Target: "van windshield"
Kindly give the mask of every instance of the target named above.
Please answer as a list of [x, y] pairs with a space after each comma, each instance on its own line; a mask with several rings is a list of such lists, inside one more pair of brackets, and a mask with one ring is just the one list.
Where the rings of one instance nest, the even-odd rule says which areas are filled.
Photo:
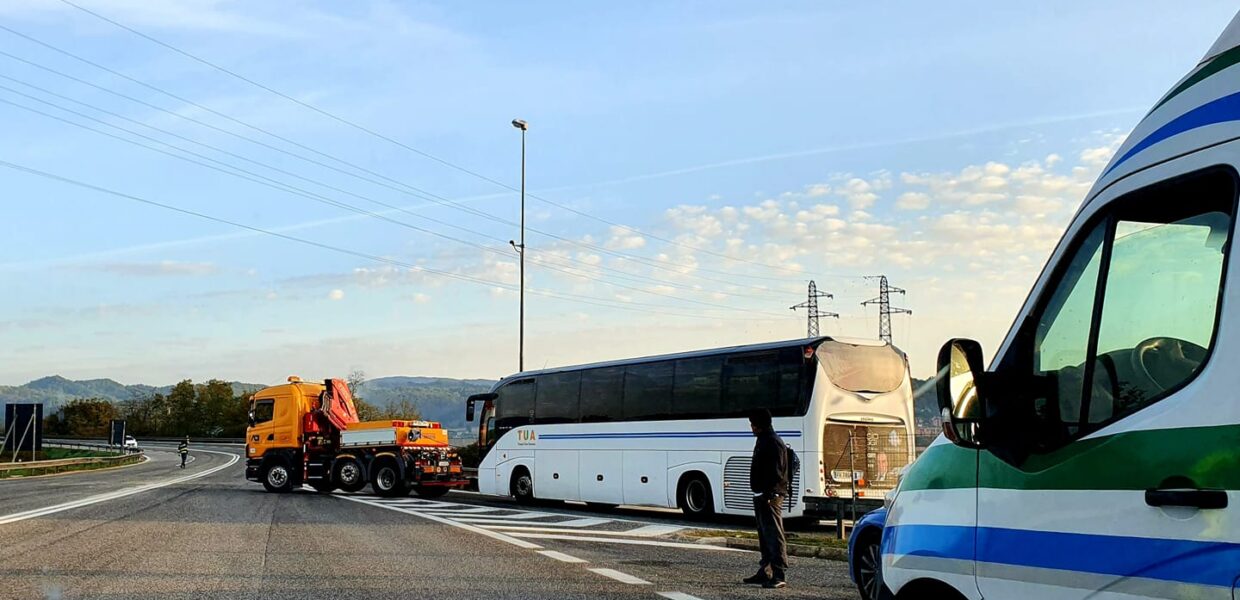
[[885, 393], [893, 391], [899, 387], [906, 377], [907, 369], [904, 357], [889, 345], [875, 346], [850, 344], [831, 340], [823, 343], [817, 349], [818, 357], [830, 381], [836, 386], [849, 392]]

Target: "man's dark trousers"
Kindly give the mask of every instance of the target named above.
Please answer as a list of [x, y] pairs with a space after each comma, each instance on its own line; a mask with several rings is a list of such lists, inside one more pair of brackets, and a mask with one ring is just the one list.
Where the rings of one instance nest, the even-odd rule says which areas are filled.
[[754, 507], [761, 555], [760, 568], [765, 570], [768, 566], [771, 570], [771, 578], [777, 580], [784, 580], [787, 564], [786, 543], [782, 519], [783, 497], [776, 495], [762, 495], [754, 498]]

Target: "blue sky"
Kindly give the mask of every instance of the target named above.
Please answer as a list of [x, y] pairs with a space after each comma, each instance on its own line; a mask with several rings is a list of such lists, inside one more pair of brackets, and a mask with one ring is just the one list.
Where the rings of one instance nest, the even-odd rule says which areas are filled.
[[[368, 2], [355, 3], [81, 0], [79, 5], [405, 145], [392, 144], [185, 57], [56, 0], [20, 0], [0, 6], [0, 99], [0, 161], [353, 252], [343, 255], [2, 167], [0, 267], [10, 285], [0, 300], [0, 383], [16, 384], [48, 374], [153, 383], [214, 377], [273, 383], [292, 373], [318, 378], [363, 368], [368, 374], [497, 377], [516, 370], [516, 260], [505, 242], [516, 237], [517, 195], [501, 186], [407, 149], [411, 148], [511, 187], [519, 183], [519, 136], [510, 119], [529, 120], [528, 174], [530, 201], [528, 234], [527, 368], [801, 336], [805, 319], [786, 308], [802, 299], [808, 278], [836, 296], [823, 307], [843, 316], [823, 323], [826, 333], [874, 337], [877, 311], [859, 305], [876, 291], [861, 275], [883, 273], [909, 293], [898, 301], [916, 313], [895, 319], [895, 342], [910, 353], [915, 376], [929, 374], [937, 346], [950, 336], [973, 336], [993, 350], [1095, 174], [1146, 108], [1193, 66], [1234, 13], [1227, 2], [1197, 2], [1191, 10], [1155, 2], [1001, 4], [923, 3], [841, 6], [813, 2], [556, 4]], [[219, 168], [215, 170], [69, 124], [65, 120]], [[119, 77], [57, 51], [69, 52], [133, 79]]]

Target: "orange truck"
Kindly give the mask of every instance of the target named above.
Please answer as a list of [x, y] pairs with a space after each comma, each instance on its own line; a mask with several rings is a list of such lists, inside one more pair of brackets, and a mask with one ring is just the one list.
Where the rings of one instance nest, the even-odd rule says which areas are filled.
[[325, 493], [338, 489], [350, 492], [361, 491], [368, 483], [379, 496], [403, 496], [411, 491], [422, 497], [437, 497], [467, 484], [459, 457], [449, 444], [446, 431], [438, 423], [412, 420], [388, 420], [360, 422], [347, 384], [341, 379], [328, 379], [322, 383], [304, 382], [293, 375], [286, 384], [269, 387], [257, 392], [251, 401], [246, 439], [246, 478], [261, 482], [269, 492], [286, 492], [304, 484]]

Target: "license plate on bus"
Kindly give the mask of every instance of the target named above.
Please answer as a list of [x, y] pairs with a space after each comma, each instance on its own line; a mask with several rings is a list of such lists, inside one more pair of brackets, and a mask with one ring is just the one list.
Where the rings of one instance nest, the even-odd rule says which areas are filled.
[[450, 461], [439, 461], [438, 466], [442, 467], [446, 467], [450, 465]]

